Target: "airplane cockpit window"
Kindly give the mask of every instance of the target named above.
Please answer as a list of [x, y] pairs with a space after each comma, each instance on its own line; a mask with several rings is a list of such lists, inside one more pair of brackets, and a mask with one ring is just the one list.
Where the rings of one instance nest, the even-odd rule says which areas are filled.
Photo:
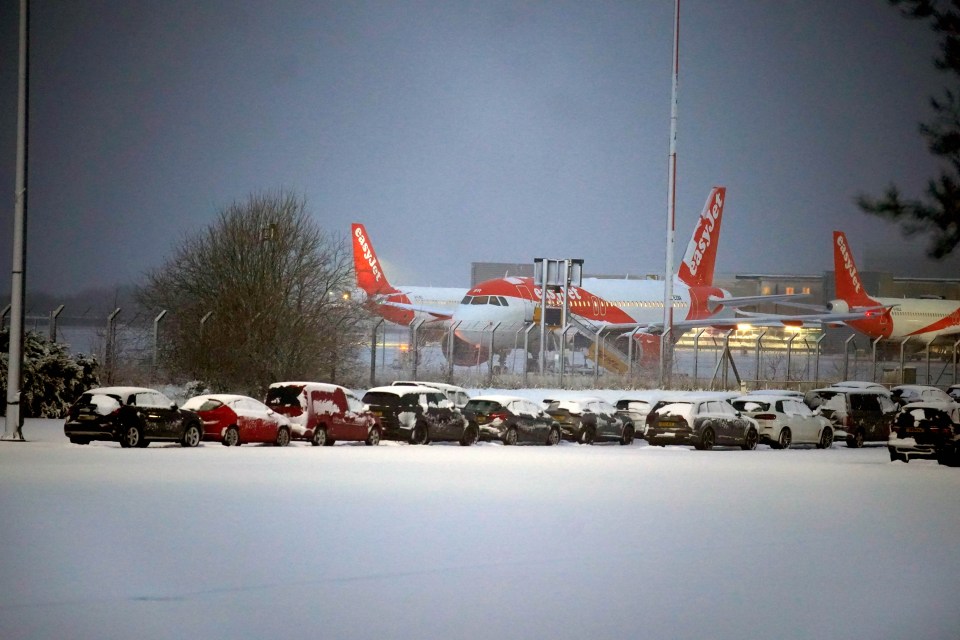
[[467, 305], [471, 304], [471, 302], [473, 298], [473, 296], [466, 295], [462, 300], [460, 304]]
[[500, 305], [503, 306], [508, 306], [508, 302], [506, 298], [503, 296], [497, 296], [500, 301]]
[[488, 303], [489, 296], [475, 296], [471, 302], [472, 305], [484, 305]]
[[496, 296], [490, 296], [489, 300], [491, 305], [497, 306], [501, 306], [500, 299]]

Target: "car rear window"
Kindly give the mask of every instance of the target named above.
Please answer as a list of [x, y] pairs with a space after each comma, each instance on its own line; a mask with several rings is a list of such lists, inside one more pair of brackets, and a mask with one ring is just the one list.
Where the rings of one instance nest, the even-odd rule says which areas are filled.
[[768, 411], [770, 407], [769, 402], [761, 402], [749, 400], [734, 400], [732, 403], [735, 408], [741, 411], [749, 412]]
[[266, 404], [273, 407], [302, 407], [301, 401], [302, 401], [301, 395], [303, 391], [304, 387], [300, 385], [290, 385], [286, 386], [270, 387], [267, 393]]
[[418, 405], [419, 394], [415, 393], [411, 394], [399, 395], [393, 393], [378, 391], [372, 391], [366, 393], [363, 397], [363, 402], [372, 406], [378, 406], [394, 408], [409, 408]]
[[496, 411], [502, 408], [502, 406], [499, 402], [486, 400], [469, 400], [465, 406], [465, 410], [470, 411], [474, 411], [482, 413], [488, 413], [492, 411]]
[[224, 404], [221, 401], [210, 398], [191, 398], [183, 404], [182, 408], [193, 411], [210, 411], [218, 408]]
[[692, 403], [686, 402], [677, 402], [673, 403], [668, 403], [656, 409], [656, 414], [660, 416], [670, 416], [670, 415], [682, 417], [688, 422], [690, 422], [693, 410], [693, 406]]
[[93, 406], [96, 413], [100, 415], [108, 415], [119, 408], [121, 405], [119, 398], [110, 395], [102, 394], [83, 394], [79, 403]]

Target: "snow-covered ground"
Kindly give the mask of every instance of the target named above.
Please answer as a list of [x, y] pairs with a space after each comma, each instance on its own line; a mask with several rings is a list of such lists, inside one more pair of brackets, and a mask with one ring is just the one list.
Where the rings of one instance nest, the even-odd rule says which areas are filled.
[[[60, 420], [27, 420], [27, 443], [0, 442], [0, 639], [273, 638], [704, 639], [792, 638], [956, 639], [960, 628], [960, 552], [960, 471], [924, 461], [891, 463], [883, 446], [848, 448], [699, 452], [688, 448], [562, 444], [556, 447], [358, 445], [227, 448], [210, 442], [195, 450], [165, 445], [126, 451], [113, 442], [76, 446], [64, 439]], [[553, 393], [539, 390], [523, 394], [538, 398]]]

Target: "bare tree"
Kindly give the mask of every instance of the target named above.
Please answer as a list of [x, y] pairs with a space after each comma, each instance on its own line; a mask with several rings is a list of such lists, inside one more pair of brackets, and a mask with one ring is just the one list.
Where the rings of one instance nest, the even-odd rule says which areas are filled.
[[260, 394], [270, 382], [288, 379], [330, 379], [331, 375], [348, 375], [358, 355], [350, 346], [356, 339], [358, 323], [365, 317], [358, 304], [349, 299], [352, 282], [352, 260], [344, 237], [331, 235], [320, 228], [306, 210], [305, 200], [288, 193], [281, 193], [253, 195], [220, 211], [215, 222], [201, 233], [184, 239], [164, 266], [148, 274], [146, 284], [139, 293], [139, 302], [147, 308], [168, 310], [160, 354], [169, 373], [205, 381], [213, 389]]

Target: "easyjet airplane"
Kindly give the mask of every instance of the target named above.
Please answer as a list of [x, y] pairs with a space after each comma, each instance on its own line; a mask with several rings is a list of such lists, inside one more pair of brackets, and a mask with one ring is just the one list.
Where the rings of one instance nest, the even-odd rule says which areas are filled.
[[960, 334], [960, 301], [937, 299], [872, 297], [867, 294], [860, 278], [845, 233], [835, 230], [833, 234], [836, 299], [827, 304], [828, 310], [839, 313], [865, 312], [866, 317], [854, 320], [846, 320], [845, 324], [871, 337], [895, 340], [915, 339], [926, 344], [941, 336]]
[[390, 285], [375, 253], [364, 225], [354, 222], [352, 229], [354, 264], [358, 287], [366, 293], [369, 309], [391, 322], [406, 326], [417, 320], [422, 320], [426, 323], [447, 323], [468, 289], [456, 288], [414, 286], [395, 287]]
[[[677, 340], [685, 329], [709, 326], [728, 328], [745, 321], [734, 316], [733, 311], [736, 307], [795, 298], [799, 296], [766, 296], [734, 297], [727, 291], [713, 286], [714, 268], [725, 199], [725, 187], [714, 187], [710, 193], [678, 270], [673, 286], [674, 328], [673, 339]], [[484, 282], [470, 289], [454, 313], [451, 322], [456, 326], [453, 358], [456, 364], [469, 365], [485, 362], [489, 358], [491, 333], [494, 341], [493, 352], [501, 352], [523, 346], [519, 332], [528, 327], [542, 298], [542, 290], [529, 278], [509, 277]], [[660, 280], [633, 280], [584, 278], [580, 287], [570, 287], [568, 308], [573, 319], [596, 331], [620, 329], [623, 334], [639, 328], [635, 336], [644, 360], [649, 361], [659, 357], [660, 335], [663, 331], [664, 303], [664, 282]], [[562, 293], [547, 292], [547, 307], [562, 305]], [[448, 345], [442, 342], [445, 353]], [[619, 347], [626, 352], [626, 344]]]

